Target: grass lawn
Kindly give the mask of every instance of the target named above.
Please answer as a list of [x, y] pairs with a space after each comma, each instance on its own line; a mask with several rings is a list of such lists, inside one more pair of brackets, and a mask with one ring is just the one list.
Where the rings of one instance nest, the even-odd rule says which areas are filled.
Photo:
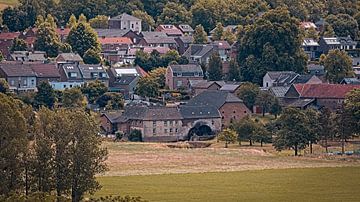
[[134, 176], [112, 177], [99, 177], [98, 179], [103, 186], [102, 190], [96, 193], [96, 196], [113, 195], [123, 195], [140, 196], [144, 199], [151, 201], [202, 201], [206, 202], [215, 201], [317, 201], [359, 201], [360, 197], [360, 167], [346, 167], [342, 168], [320, 168], [286, 169], [232, 172], [192, 174], [181, 174]]

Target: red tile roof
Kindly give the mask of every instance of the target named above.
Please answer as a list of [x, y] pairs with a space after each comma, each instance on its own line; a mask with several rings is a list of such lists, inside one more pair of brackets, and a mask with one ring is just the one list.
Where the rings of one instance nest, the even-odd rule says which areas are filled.
[[302, 98], [327, 98], [332, 99], [330, 98], [337, 99], [344, 99], [346, 94], [352, 90], [355, 89], [360, 89], [360, 85], [352, 85], [332, 84], [294, 84], [295, 88]]
[[103, 44], [126, 44], [131, 45], [132, 43], [131, 39], [127, 37], [109, 37], [107, 38], [99, 38], [100, 43]]
[[0, 40], [11, 40], [19, 36], [21, 34], [18, 32], [9, 32], [7, 33], [0, 33]]
[[62, 29], [63, 28], [57, 28], [56, 31], [58, 35], [62, 36], [66, 35], [65, 36], [69, 35], [69, 34], [71, 30], [70, 28], [66, 28]]

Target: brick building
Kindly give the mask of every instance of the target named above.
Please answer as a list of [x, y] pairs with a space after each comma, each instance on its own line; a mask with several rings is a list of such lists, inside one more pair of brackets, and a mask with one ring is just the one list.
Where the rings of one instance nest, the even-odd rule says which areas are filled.
[[170, 90], [181, 89], [188, 89], [190, 84], [189, 81], [192, 80], [203, 80], [203, 72], [200, 66], [201, 65], [189, 64], [187, 65], [172, 65], [168, 66], [166, 73], [166, 85], [168, 86]]

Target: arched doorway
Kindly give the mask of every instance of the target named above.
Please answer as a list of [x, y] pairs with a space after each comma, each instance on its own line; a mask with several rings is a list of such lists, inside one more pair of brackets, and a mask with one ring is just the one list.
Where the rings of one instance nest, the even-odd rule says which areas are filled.
[[205, 140], [213, 138], [215, 133], [214, 132], [209, 126], [203, 123], [196, 123], [194, 127], [189, 130], [188, 135], [188, 140]]

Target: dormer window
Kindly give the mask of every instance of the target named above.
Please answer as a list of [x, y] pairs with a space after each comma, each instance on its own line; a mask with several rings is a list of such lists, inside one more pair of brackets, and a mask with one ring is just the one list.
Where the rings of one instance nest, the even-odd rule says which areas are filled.
[[69, 72], [68, 76], [69, 74], [69, 77], [74, 78], [78, 77], [77, 76], [77, 73], [75, 72]]
[[94, 73], [91, 73], [92, 78], [97, 78], [98, 77], [98, 73], [96, 72], [92, 72]]

